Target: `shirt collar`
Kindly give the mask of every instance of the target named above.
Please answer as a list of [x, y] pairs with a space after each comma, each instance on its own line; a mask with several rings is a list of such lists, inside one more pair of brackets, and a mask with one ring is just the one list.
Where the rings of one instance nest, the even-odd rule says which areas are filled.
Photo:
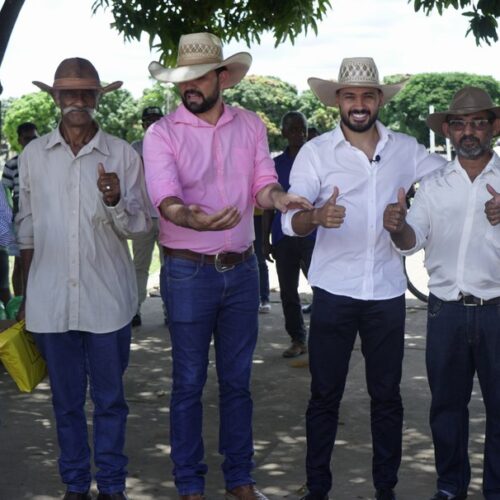
[[[108, 145], [103, 131], [99, 128], [94, 136], [79, 152], [77, 156], [79, 156], [90, 153], [94, 149], [96, 149], [106, 156], [110, 154]], [[61, 145], [64, 147], [69, 147], [62, 135], [60, 131], [60, 122], [57, 127], [50, 133], [44, 149], [51, 149], [57, 145]]]
[[212, 125], [202, 120], [195, 114], [191, 112], [181, 103], [175, 111], [171, 114], [172, 120], [176, 123], [181, 123], [197, 127], [219, 127], [232, 120], [233, 120], [236, 115], [236, 110], [223, 102], [223, 112], [215, 126]]
[[[379, 140], [377, 145], [376, 152], [381, 151], [385, 146], [388, 142], [394, 139], [394, 132], [386, 127], [378, 120], [375, 123], [379, 136]], [[332, 131], [332, 137], [333, 147], [336, 148], [339, 144], [344, 143], [349, 144], [342, 130], [340, 122], [337, 127]]]
[[[464, 169], [461, 165], [458, 159], [458, 155], [454, 159], [446, 164], [442, 171], [444, 174], [448, 174], [452, 172], [456, 172], [465, 173]], [[496, 169], [500, 169], [500, 157], [493, 151], [493, 156], [483, 170], [480, 175], [482, 175], [488, 172]]]

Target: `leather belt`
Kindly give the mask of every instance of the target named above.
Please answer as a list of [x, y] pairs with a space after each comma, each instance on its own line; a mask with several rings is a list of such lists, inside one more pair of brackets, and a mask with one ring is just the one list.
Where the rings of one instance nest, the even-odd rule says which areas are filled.
[[214, 255], [212, 254], [203, 254], [186, 249], [172, 249], [167, 247], [163, 247], [164, 254], [172, 257], [185, 259], [204, 264], [214, 265], [217, 271], [222, 272], [233, 269], [236, 265], [241, 264], [254, 254], [254, 249], [252, 245], [248, 249], [241, 253], [231, 252], [221, 252]]
[[491, 305], [495, 305], [500, 304], [500, 297], [496, 297], [488, 300], [483, 299], [470, 295], [461, 294], [460, 298], [456, 302], [460, 303], [466, 306], [476, 306]]

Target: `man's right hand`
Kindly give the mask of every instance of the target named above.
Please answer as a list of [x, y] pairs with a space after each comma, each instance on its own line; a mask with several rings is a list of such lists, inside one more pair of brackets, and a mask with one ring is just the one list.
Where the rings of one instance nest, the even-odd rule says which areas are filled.
[[218, 231], [231, 229], [239, 223], [241, 219], [241, 214], [236, 207], [227, 207], [211, 215], [202, 210], [199, 205], [192, 204], [187, 207], [187, 226], [198, 231]]
[[332, 195], [323, 206], [315, 210], [314, 222], [326, 228], [339, 228], [343, 224], [346, 211], [345, 207], [337, 204], [337, 199], [339, 195], [339, 190], [337, 186], [335, 186]]
[[406, 204], [406, 191], [401, 187], [398, 192], [398, 202], [387, 205], [383, 215], [383, 226], [390, 234], [397, 234], [402, 232], [406, 224], [407, 205]]

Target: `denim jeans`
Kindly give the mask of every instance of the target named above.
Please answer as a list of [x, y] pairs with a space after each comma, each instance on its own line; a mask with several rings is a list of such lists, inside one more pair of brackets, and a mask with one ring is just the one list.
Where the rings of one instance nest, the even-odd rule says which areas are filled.
[[269, 302], [270, 296], [269, 273], [267, 263], [262, 251], [262, 215], [254, 216], [254, 227], [255, 235], [254, 248], [258, 263], [259, 271], [259, 286], [260, 302], [262, 303]]
[[84, 493], [89, 490], [91, 483], [90, 454], [86, 416], [84, 409], [88, 383], [94, 405], [93, 418], [93, 441], [94, 461], [97, 468], [96, 479], [99, 491], [107, 494], [125, 491], [127, 457], [123, 454], [128, 408], [125, 399], [122, 378], [128, 363], [132, 328], [128, 325], [117, 331], [104, 334], [96, 334], [88, 332], [72, 331], [64, 333], [35, 333], [34, 338], [47, 364], [50, 379], [60, 452], [59, 469], [62, 480], [67, 486], [68, 491]]
[[468, 306], [454, 302], [445, 302], [432, 295], [429, 298], [426, 361], [431, 397], [430, 423], [434, 442], [438, 488], [454, 494], [466, 493], [470, 480], [471, 473], [468, 455], [469, 423], [468, 405], [471, 397], [474, 374], [478, 376], [486, 412], [486, 423], [483, 478], [483, 494], [487, 500], [500, 500], [500, 309], [500, 305]]
[[361, 339], [361, 348], [365, 361], [366, 378], [371, 407], [371, 426], [373, 449], [372, 476], [376, 488], [393, 488], [397, 482], [397, 474], [401, 459], [403, 410], [400, 391], [404, 345], [405, 296], [384, 300], [361, 300], [331, 294], [315, 286], [313, 290], [313, 305], [311, 317], [309, 341], [309, 358], [311, 377], [311, 396], [306, 415], [307, 451], [306, 461], [307, 483], [308, 489], [314, 497], [322, 498], [331, 490], [332, 482], [330, 463], [336, 436], [340, 402], [344, 391], [351, 354], [358, 331]]
[[215, 343], [216, 365], [219, 387], [219, 453], [224, 456], [222, 467], [227, 489], [232, 489], [239, 485], [252, 484], [251, 471], [253, 467], [252, 406], [250, 391], [250, 379], [253, 354], [257, 339], [259, 294], [257, 258], [253, 256], [246, 261], [225, 272], [219, 272], [213, 265], [203, 264], [180, 258], [166, 257], [161, 273], [162, 285], [166, 298], [172, 347], [173, 373], [173, 384], [170, 406], [170, 425], [171, 457], [174, 463], [174, 477], [179, 494], [184, 495], [203, 492], [207, 466], [203, 463], [204, 449], [202, 434], [202, 392], [206, 382], [210, 343], [213, 336]]
[[297, 342], [306, 343], [307, 333], [302, 312], [300, 297], [298, 291], [299, 279], [301, 270], [307, 278], [307, 276], [314, 247], [314, 240], [307, 238], [285, 236], [274, 246], [274, 253], [280, 288], [280, 294], [285, 322], [285, 329], [290, 336], [292, 341]]

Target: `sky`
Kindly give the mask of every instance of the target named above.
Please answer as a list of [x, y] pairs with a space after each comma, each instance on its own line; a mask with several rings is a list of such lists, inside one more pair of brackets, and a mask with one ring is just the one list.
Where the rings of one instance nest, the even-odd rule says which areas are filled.
[[[341, 61], [344, 57], [369, 56], [374, 58], [381, 77], [393, 74], [412, 74], [424, 72], [445, 72], [460, 71], [492, 76], [500, 81], [500, 43], [477, 47], [473, 35], [464, 36], [468, 26], [467, 19], [452, 9], [442, 17], [436, 14], [429, 16], [415, 12], [407, 0], [331, 0], [332, 8], [324, 21], [320, 22], [317, 37], [312, 31], [299, 37], [294, 44], [286, 43], [275, 48], [272, 36], [265, 33], [260, 44], [248, 47], [243, 43], [230, 43], [223, 48], [226, 57], [240, 51], [249, 51], [254, 58], [249, 74], [276, 76], [294, 85], [301, 91], [307, 89], [307, 78], [311, 76], [336, 80]], [[113, 19], [109, 12], [101, 10], [95, 15], [90, 14], [93, 0], [37, 0], [26, 2], [20, 14], [0, 70], [0, 80], [4, 88], [2, 98], [15, 97], [39, 90], [30, 82], [36, 79], [52, 85], [55, 68], [64, 58], [78, 56], [90, 59], [96, 67], [103, 81], [124, 80], [124, 87], [137, 97], [152, 84], [147, 68], [150, 61], [159, 59], [159, 54], [150, 51], [146, 36], [139, 42], [124, 42], [122, 35], [109, 26]]]

